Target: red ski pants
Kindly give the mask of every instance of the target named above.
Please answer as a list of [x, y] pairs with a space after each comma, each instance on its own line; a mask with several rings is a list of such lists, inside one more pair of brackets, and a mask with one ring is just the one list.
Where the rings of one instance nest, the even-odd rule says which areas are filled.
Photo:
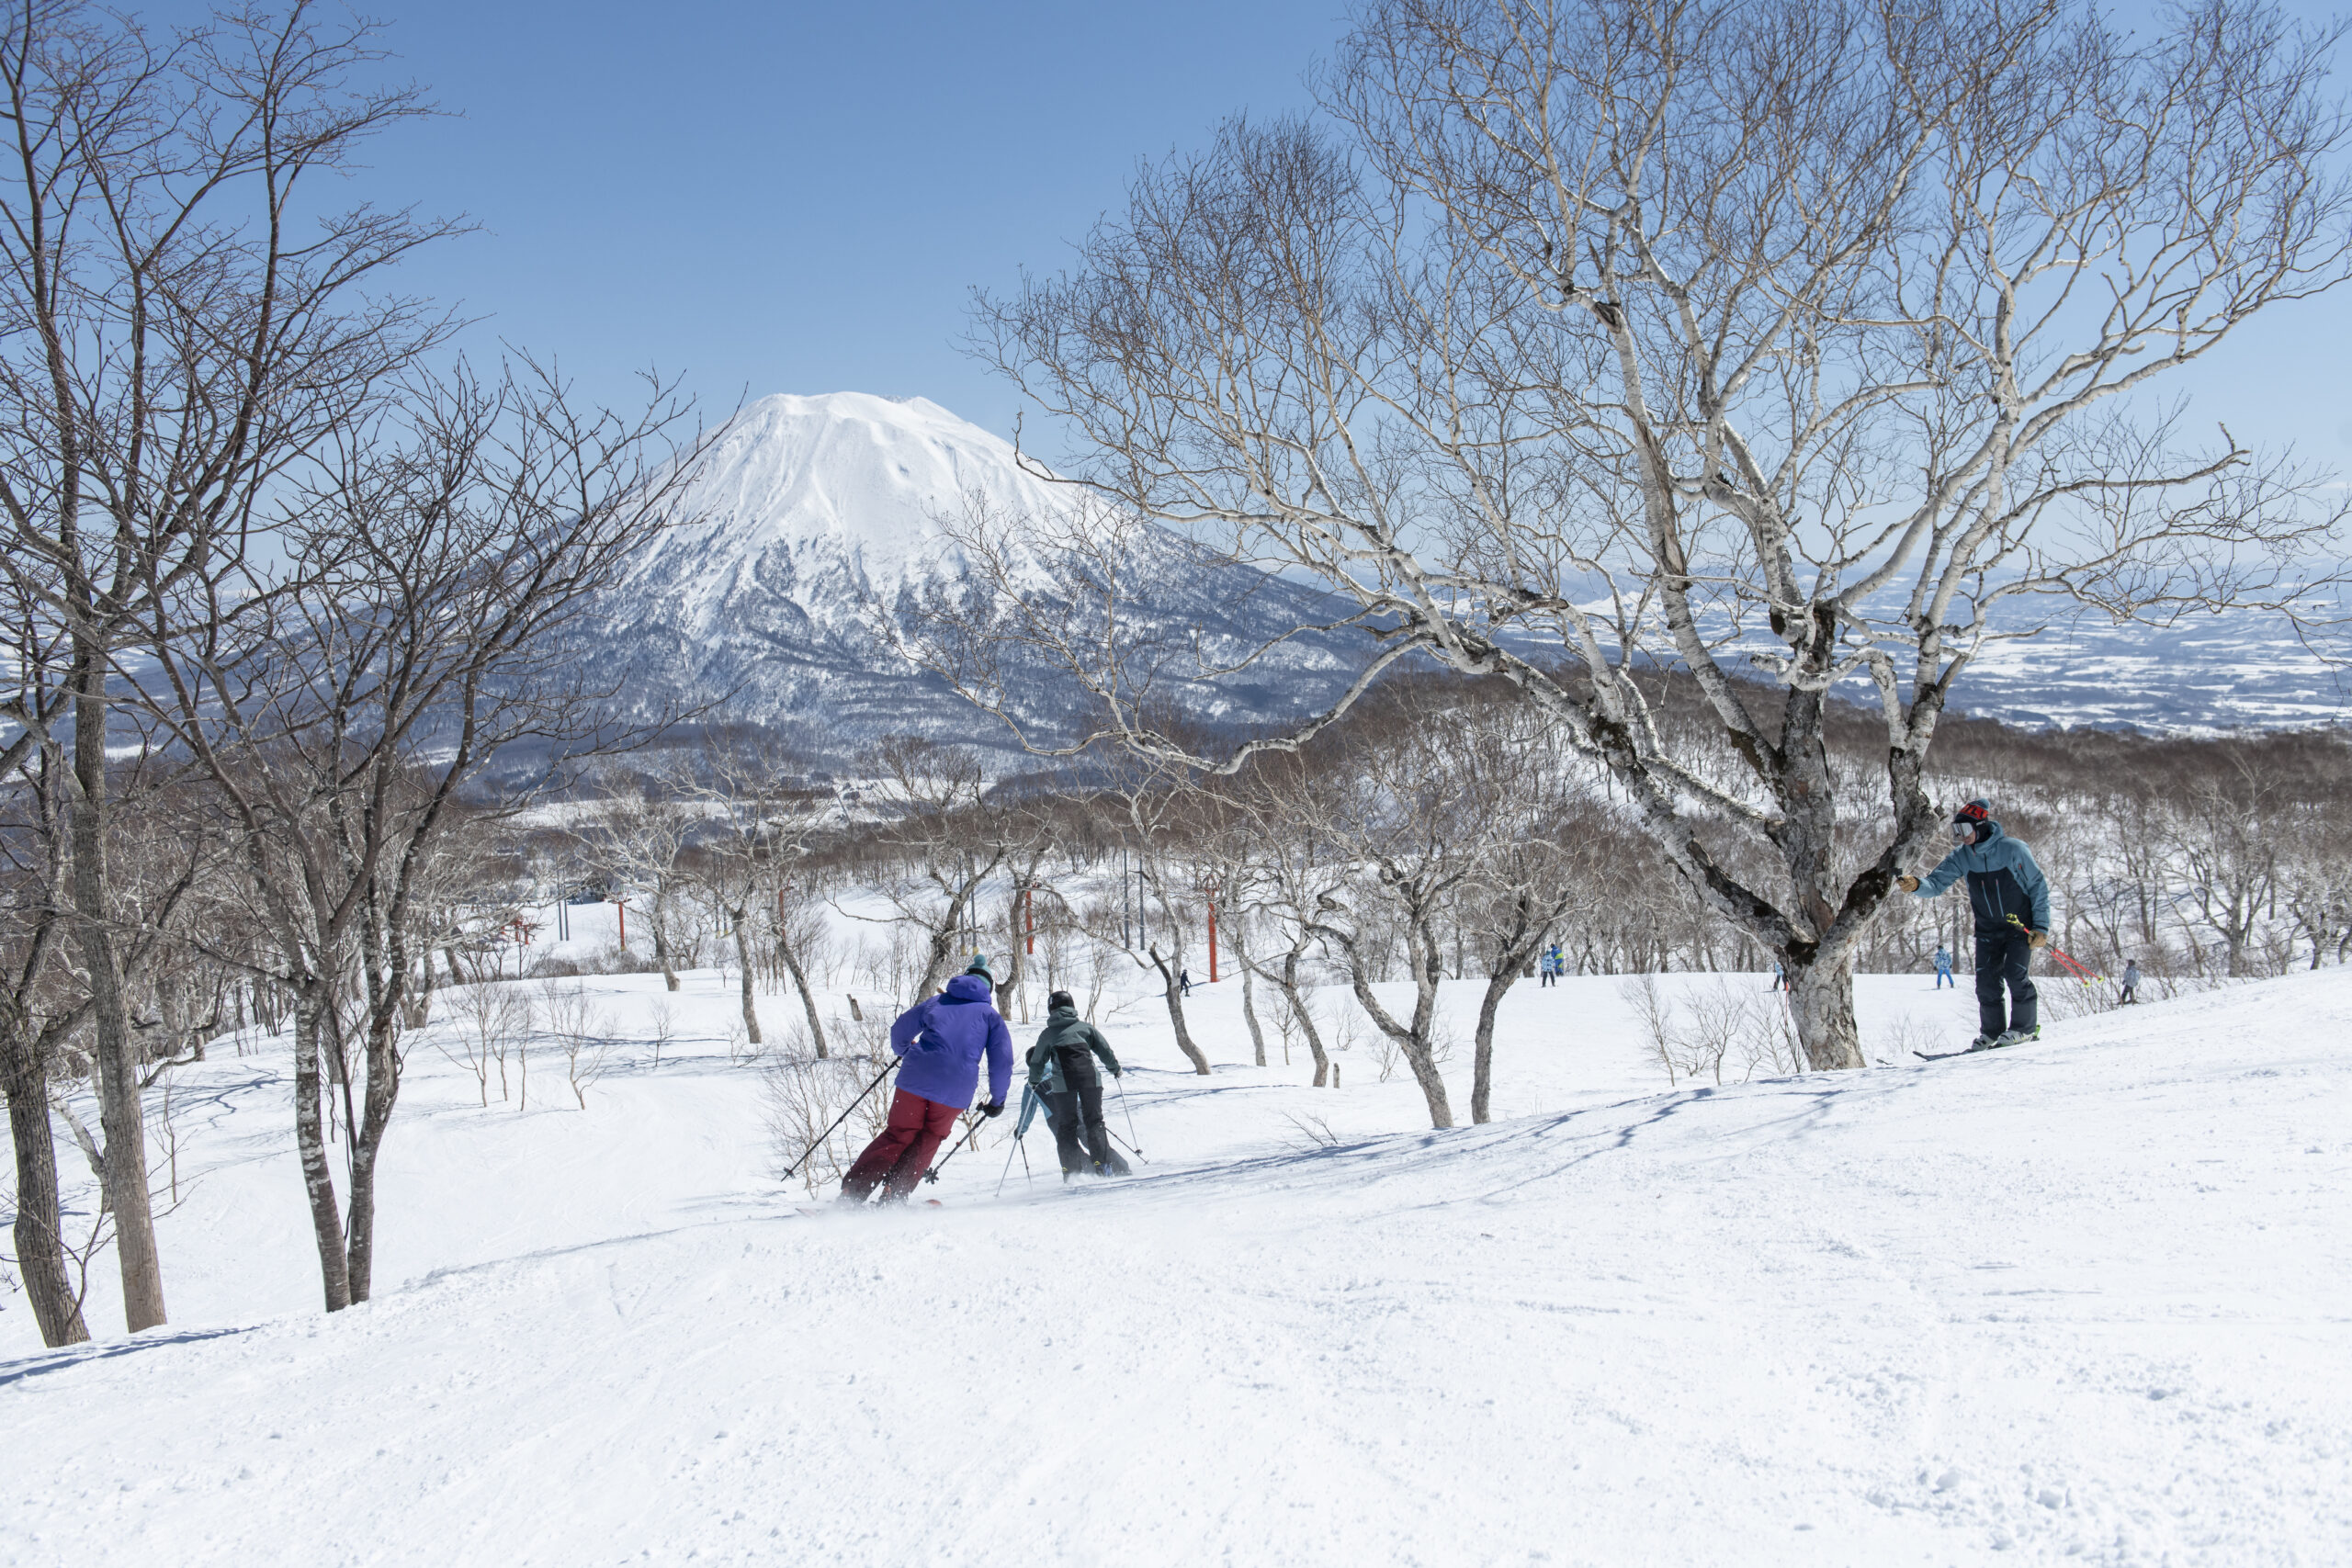
[[842, 1192], [863, 1199], [877, 1185], [885, 1186], [888, 1197], [903, 1198], [910, 1192], [957, 1122], [959, 1110], [900, 1089], [895, 1090], [884, 1131], [863, 1152], [842, 1179]]

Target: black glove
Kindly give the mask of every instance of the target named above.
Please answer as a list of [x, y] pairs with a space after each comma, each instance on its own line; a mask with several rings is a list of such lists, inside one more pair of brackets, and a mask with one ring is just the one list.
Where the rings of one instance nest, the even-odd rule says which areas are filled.
[[987, 1117], [992, 1118], [1001, 1115], [1005, 1109], [1003, 1100], [991, 1100], [982, 1105], [980, 1109]]

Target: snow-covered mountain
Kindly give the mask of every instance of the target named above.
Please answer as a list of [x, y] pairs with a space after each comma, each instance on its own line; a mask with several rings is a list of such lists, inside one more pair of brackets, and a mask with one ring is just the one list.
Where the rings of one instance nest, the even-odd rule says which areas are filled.
[[[917, 732], [1011, 750], [1008, 735], [928, 674], [909, 668], [874, 635], [869, 605], [905, 606], [929, 587], [956, 585], [967, 566], [940, 524], [979, 497], [999, 514], [1041, 513], [1071, 504], [1069, 492], [1023, 469], [1010, 444], [926, 400], [838, 393], [770, 396], [746, 406], [721, 434], [683, 502], [696, 521], [662, 536], [603, 604], [597, 642], [620, 660], [628, 705], [641, 712], [734, 692], [715, 720], [794, 726], [810, 748], [840, 757], [888, 732]], [[2343, 720], [2342, 676], [2268, 616], [2203, 617], [2166, 631], [2074, 622], [1988, 652], [1956, 697], [1962, 711], [2030, 726], [2132, 725], [2156, 731], [2293, 727]], [[1334, 604], [1309, 589], [1241, 566], [1204, 562], [1177, 534], [1152, 529], [1132, 570], [1143, 597], [1126, 607], [1129, 627], [1183, 647], [1197, 633], [1210, 662], [1230, 661], [1273, 635], [1333, 617]], [[1344, 633], [1301, 636], [1240, 679], [1205, 681], [1189, 656], [1162, 671], [1163, 695], [1208, 726], [1256, 726], [1293, 719], [1322, 706], [1371, 656], [1364, 638]], [[1024, 718], [1047, 735], [1081, 716], [1069, 678], [1036, 665], [1012, 681]], [[2034, 607], [2008, 610], [2023, 628]]]
[[[873, 634], [869, 604], [901, 605], [929, 586], [955, 584], [967, 565], [940, 525], [978, 495], [1001, 514], [1048, 513], [1071, 504], [1067, 491], [1022, 469], [1010, 444], [926, 400], [841, 394], [767, 397], [747, 406], [721, 434], [682, 502], [695, 521], [662, 535], [604, 603], [602, 643], [622, 657], [634, 707], [736, 692], [717, 720], [763, 724], [799, 721], [809, 744], [837, 753], [888, 732], [918, 732], [1004, 745], [1005, 733], [930, 676], [909, 668]], [[1149, 545], [1166, 552], [1167, 571], [1141, 570], [1130, 625], [1205, 634], [1212, 658], [1229, 655], [1324, 612], [1312, 592], [1241, 566], [1199, 564], [1178, 536], [1155, 530]], [[1371, 654], [1360, 638], [1328, 636], [1295, 639], [1248, 681], [1210, 683], [1178, 673], [1166, 694], [1206, 723], [1253, 725], [1307, 712], [1351, 677]], [[1077, 716], [1070, 683], [1040, 667], [1029, 674], [1024, 715], [1050, 726]]]

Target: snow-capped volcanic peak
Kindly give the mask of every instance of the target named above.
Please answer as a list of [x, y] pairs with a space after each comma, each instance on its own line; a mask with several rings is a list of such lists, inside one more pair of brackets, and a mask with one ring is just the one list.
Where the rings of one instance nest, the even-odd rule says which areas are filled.
[[[615, 660], [621, 704], [644, 712], [722, 699], [726, 722], [797, 724], [809, 748], [846, 752], [887, 733], [922, 733], [966, 739], [987, 728], [940, 678], [905, 664], [877, 633], [877, 617], [904, 615], [923, 586], [979, 588], [945, 525], [977, 502], [1004, 521], [1061, 513], [1081, 503], [1078, 491], [1023, 468], [1011, 444], [925, 400], [838, 393], [770, 396], [746, 406], [718, 432], [678, 499], [681, 522], [656, 538], [601, 601], [590, 640]], [[1133, 563], [1138, 591], [1125, 607], [1129, 626], [1182, 643], [1196, 635], [1217, 660], [1333, 617], [1321, 596], [1245, 566], [1190, 561], [1178, 536], [1152, 534], [1136, 547], [1151, 558]], [[1163, 695], [1219, 724], [1292, 722], [1352, 677], [1365, 655], [1351, 633], [1293, 636], [1257, 667], [1257, 682], [1229, 688], [1171, 668], [1160, 671]], [[1036, 664], [1010, 676], [1038, 734], [1057, 734], [1090, 700], [1058, 667]], [[1061, 591], [1062, 563], [1022, 554], [1023, 588], [1050, 598]]]
[[835, 592], [890, 593], [908, 581], [961, 569], [956, 550], [941, 534], [938, 519], [959, 511], [976, 491], [999, 508], [1049, 509], [1068, 503], [1053, 488], [1021, 470], [1012, 445], [922, 398], [898, 400], [844, 391], [817, 396], [773, 395], [749, 404], [721, 431], [681, 500], [680, 513], [693, 520], [664, 536], [631, 575], [630, 588], [671, 599], [689, 620], [702, 620], [739, 592], [764, 589], [786, 592], [831, 577]]

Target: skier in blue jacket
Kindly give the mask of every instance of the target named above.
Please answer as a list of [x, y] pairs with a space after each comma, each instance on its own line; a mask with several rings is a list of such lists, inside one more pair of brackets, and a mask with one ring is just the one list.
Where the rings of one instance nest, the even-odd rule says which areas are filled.
[[898, 1081], [883, 1133], [869, 1145], [843, 1177], [840, 1201], [861, 1205], [879, 1185], [888, 1199], [904, 1199], [919, 1181], [960, 1114], [972, 1104], [983, 1054], [989, 1066], [990, 1098], [980, 1109], [990, 1117], [1001, 1114], [1011, 1081], [1012, 1049], [1008, 1025], [993, 1005], [992, 977], [985, 955], [976, 954], [967, 971], [949, 982], [944, 991], [908, 1009], [891, 1025], [891, 1049], [901, 1057]]
[[1926, 877], [1901, 875], [1898, 886], [1922, 897], [1934, 897], [1965, 876], [1974, 919], [1976, 988], [1980, 1006], [1980, 1032], [1970, 1050], [2004, 1046], [2038, 1037], [2038, 992], [2028, 972], [2032, 950], [2047, 944], [2051, 913], [2046, 882], [2027, 845], [2007, 836], [1983, 799], [1961, 807], [1952, 822], [1955, 849]]

